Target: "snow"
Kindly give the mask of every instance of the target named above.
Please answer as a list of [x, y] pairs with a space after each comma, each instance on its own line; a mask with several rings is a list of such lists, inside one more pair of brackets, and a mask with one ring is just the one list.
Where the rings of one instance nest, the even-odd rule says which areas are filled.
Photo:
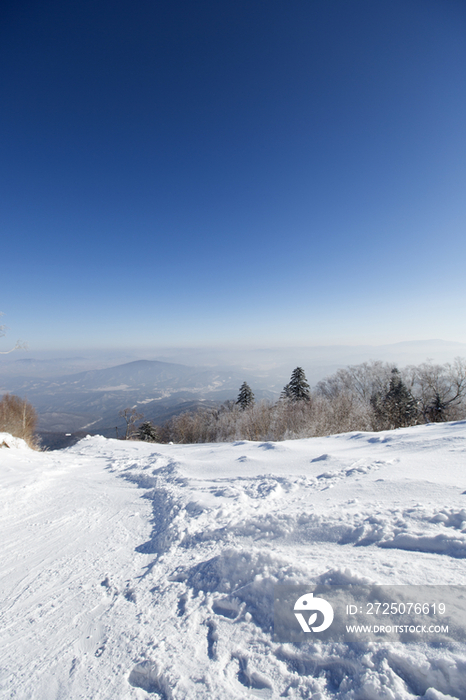
[[64, 451], [32, 452], [22, 441], [0, 432], [0, 527], [2, 554], [0, 565], [0, 697], [20, 699], [176, 699], [293, 698], [368, 700], [466, 699], [466, 648], [457, 642], [443, 646], [395, 640], [347, 644], [313, 641], [303, 644], [279, 644], [273, 641], [273, 584], [372, 583], [466, 585], [466, 425], [465, 421], [373, 433], [357, 433], [284, 442], [246, 442], [199, 445], [159, 445], [88, 437]]

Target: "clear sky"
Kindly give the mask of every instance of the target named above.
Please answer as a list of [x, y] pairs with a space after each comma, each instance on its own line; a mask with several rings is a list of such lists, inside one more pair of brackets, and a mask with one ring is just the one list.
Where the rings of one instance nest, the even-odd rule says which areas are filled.
[[46, 0], [41, 1], [4, 2], [0, 22], [0, 108], [1, 246], [0, 306], [11, 340], [26, 339], [31, 349], [181, 345], [378, 343], [427, 338], [466, 341], [466, 3], [462, 0]]

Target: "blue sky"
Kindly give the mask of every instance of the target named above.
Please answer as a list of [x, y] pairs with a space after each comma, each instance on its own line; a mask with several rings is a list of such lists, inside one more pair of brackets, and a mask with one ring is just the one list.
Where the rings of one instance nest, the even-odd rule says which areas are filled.
[[5, 3], [0, 32], [1, 76], [0, 147], [2, 265], [0, 303], [11, 339], [21, 337], [34, 349], [109, 347], [379, 343], [431, 338], [466, 342], [465, 309], [466, 209], [466, 4], [461, 0], [197, 0], [85, 0], [63, 1]]

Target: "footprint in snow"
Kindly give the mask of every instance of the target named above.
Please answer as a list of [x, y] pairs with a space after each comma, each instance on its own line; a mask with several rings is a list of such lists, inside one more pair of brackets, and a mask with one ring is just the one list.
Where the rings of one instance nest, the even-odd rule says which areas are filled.
[[250, 669], [249, 666], [247, 657], [238, 654], [231, 657], [239, 663], [239, 670], [237, 673], [237, 679], [244, 687], [250, 689], [253, 695], [257, 695], [253, 691], [262, 691], [259, 697], [272, 697], [273, 687], [270, 681], [265, 676], [258, 672]]
[[164, 700], [168, 700], [168, 695], [166, 691], [166, 684], [163, 677], [159, 671], [157, 665], [148, 659], [134, 666], [128, 678], [128, 682], [132, 687], [139, 688], [149, 693], [156, 693]]

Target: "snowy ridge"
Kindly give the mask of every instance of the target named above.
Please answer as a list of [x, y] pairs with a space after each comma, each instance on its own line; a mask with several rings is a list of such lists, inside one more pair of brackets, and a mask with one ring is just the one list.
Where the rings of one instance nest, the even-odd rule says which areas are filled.
[[382, 584], [466, 584], [466, 421], [379, 433], [358, 433], [277, 443], [242, 442], [210, 445], [151, 445], [89, 437], [63, 452], [38, 453], [4, 449], [0, 454], [3, 504], [0, 526], [6, 552], [0, 572], [3, 605], [0, 638], [0, 691], [14, 698], [163, 698], [167, 699], [294, 698], [369, 700], [466, 699], [466, 649], [460, 640], [442, 647], [394, 642], [279, 644], [273, 642], [273, 584], [279, 582], [310, 584], [370, 582]]

